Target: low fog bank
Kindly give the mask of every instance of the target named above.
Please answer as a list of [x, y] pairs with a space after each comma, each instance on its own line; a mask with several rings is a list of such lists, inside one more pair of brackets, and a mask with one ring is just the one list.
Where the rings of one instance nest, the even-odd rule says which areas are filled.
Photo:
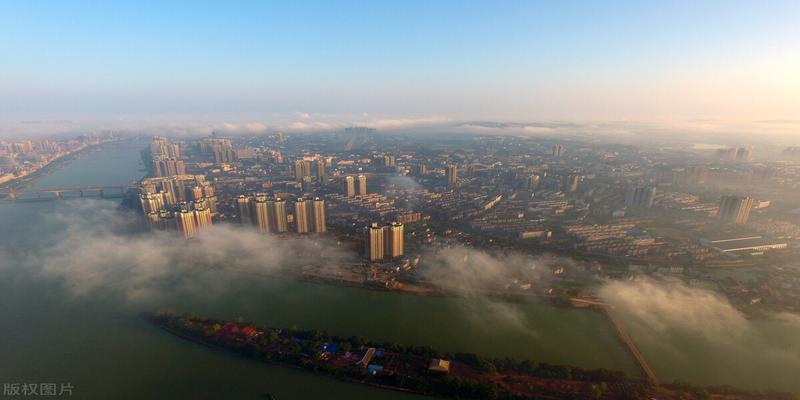
[[500, 323], [513, 325], [533, 338], [539, 336], [535, 328], [542, 321], [536, 321], [529, 312], [530, 305], [526, 302], [513, 302], [500, 299], [497, 294], [529, 294], [528, 301], [539, 299], [533, 293], [540, 293], [550, 287], [554, 267], [563, 266], [567, 267], [574, 266], [574, 262], [566, 258], [554, 256], [530, 256], [516, 252], [492, 252], [460, 246], [455, 246], [423, 254], [421, 265], [415, 273], [417, 278], [446, 292], [455, 294], [465, 299], [461, 304], [466, 315], [475, 319], [476, 324], [490, 327]]
[[[34, 278], [53, 282], [66, 289], [70, 296], [89, 299], [102, 298], [136, 304], [155, 302], [183, 295], [208, 299], [230, 294], [244, 280], [250, 279], [247, 273], [281, 275], [282, 270], [295, 269], [310, 264], [336, 269], [340, 264], [357, 262], [360, 255], [349, 249], [342, 249], [331, 237], [319, 236], [312, 238], [291, 235], [287, 238], [261, 234], [237, 225], [223, 224], [215, 225], [194, 240], [185, 240], [175, 232], [150, 232], [141, 230], [140, 215], [117, 208], [111, 202], [88, 200], [74, 201], [63, 211], [42, 215], [50, 234], [34, 241], [26, 248], [0, 249], [0, 268], [20, 268]], [[503, 287], [516, 278], [519, 282], [538, 282], [545, 271], [546, 260], [529, 258], [518, 254], [492, 254], [462, 247], [454, 247], [425, 255], [426, 265], [418, 271], [425, 280], [443, 283], [449, 289], [458, 288], [467, 298], [456, 302], [465, 316], [479, 326], [506, 324], [520, 329], [533, 337], [537, 335], [530, 327], [535, 325], [524, 305], [499, 301], [484, 294], [484, 287]]]
[[468, 295], [477, 295], [484, 292], [499, 289], [506, 289], [514, 286], [529, 284], [533, 287], [545, 283], [552, 274], [552, 267], [556, 265], [573, 265], [572, 261], [561, 257], [529, 256], [514, 252], [495, 253], [461, 246], [454, 246], [442, 250], [428, 252], [423, 257], [423, 265], [418, 273], [419, 278], [445, 289]]
[[732, 306], [725, 298], [711, 291], [693, 288], [676, 279], [669, 279], [659, 281], [647, 278], [642, 278], [634, 281], [609, 281], [599, 291], [599, 296], [644, 329], [654, 333], [663, 333], [671, 329], [679, 328], [701, 334], [714, 341], [725, 340], [740, 335], [750, 327], [743, 314]]
[[[207, 299], [234, 291], [247, 275], [230, 271], [269, 273], [310, 263], [324, 263], [334, 268], [339, 263], [353, 261], [359, 256], [325, 237], [283, 239], [230, 225], [218, 224], [196, 240], [186, 241], [173, 232], [140, 232], [131, 228], [140, 216], [116, 209], [111, 202], [77, 201], [61, 212], [45, 215], [49, 232], [26, 248], [0, 247], [0, 269], [17, 268], [29, 272], [31, 276], [61, 284], [74, 296], [84, 297], [96, 292], [112, 293], [127, 302], [157, 301], [163, 296], [200, 295]], [[800, 371], [800, 315], [783, 313], [768, 321], [750, 320], [721, 296], [711, 291], [690, 287], [679, 281], [641, 278], [633, 281], [609, 281], [602, 283], [598, 291], [600, 298], [614, 306], [650, 362], [665, 379], [711, 376], [707, 381], [733, 384], [759, 374], [769, 374], [764, 380], [776, 388], [787, 388], [790, 372]], [[550, 287], [554, 280], [553, 269], [559, 266], [583, 272], [580, 265], [569, 259], [555, 256], [532, 256], [511, 252], [492, 252], [459, 246], [424, 253], [422, 266], [415, 273], [422, 280], [436, 283], [444, 290], [458, 290], [464, 299], [456, 301], [463, 315], [473, 320], [475, 327], [512, 326], [534, 339], [538, 337], [535, 305], [500, 301], [486, 294], [496, 289], [531, 293]], [[586, 276], [592, 280], [592, 270], [586, 270]]]
[[196, 115], [176, 114], [142, 115], [136, 114], [108, 115], [56, 114], [0, 117], [0, 139], [15, 140], [60, 135], [74, 135], [110, 131], [123, 134], [161, 135], [182, 138], [207, 136], [213, 132], [228, 136], [275, 134], [279, 132], [294, 134], [309, 134], [339, 132], [349, 127], [358, 126], [373, 128], [380, 132], [402, 132], [438, 135], [454, 134], [504, 135], [545, 137], [563, 140], [575, 139], [619, 143], [621, 138], [625, 144], [672, 143], [718, 143], [732, 145], [751, 142], [753, 132], [760, 132], [759, 146], [769, 143], [779, 146], [796, 145], [797, 127], [800, 121], [765, 119], [756, 120], [715, 118], [703, 119], [692, 118], [644, 119], [639, 120], [540, 118], [528, 117], [475, 120], [476, 115], [461, 116], [434, 114], [312, 113], [299, 111], [276, 113], [225, 113]]
[[372, 128], [382, 131], [392, 131], [432, 127], [450, 126], [454, 123], [452, 119], [437, 115], [402, 115], [351, 113], [332, 114], [328, 113], [285, 112], [281, 113], [222, 113], [212, 114], [168, 114], [150, 115], [124, 114], [111, 117], [104, 115], [65, 114], [20, 116], [8, 118], [0, 118], [0, 138], [13, 139], [69, 134], [84, 134], [88, 132], [113, 131], [119, 133], [164, 135], [174, 137], [195, 137], [206, 136], [214, 132], [230, 136], [273, 134], [278, 132], [291, 133], [312, 133], [341, 131], [348, 127], [361, 126]]
[[708, 382], [754, 388], [788, 390], [800, 392], [800, 384], [796, 380], [796, 374], [800, 369], [800, 316], [789, 313], [780, 313], [767, 320], [750, 320], [725, 298], [708, 290], [690, 287], [675, 279], [658, 280], [643, 278], [632, 281], [609, 281], [599, 289], [599, 297], [612, 305], [631, 330], [632, 336], [661, 377], [692, 380], [704, 375]]
[[75, 209], [45, 216], [60, 227], [47, 242], [25, 249], [0, 249], [0, 268], [21, 266], [39, 278], [61, 281], [74, 296], [83, 296], [99, 290], [116, 292], [128, 300], [155, 298], [166, 290], [200, 292], [211, 294], [225, 292], [227, 284], [242, 277], [234, 273], [227, 274], [213, 273], [219, 269], [263, 274], [281, 269], [321, 263], [323, 254], [327, 264], [350, 261], [352, 256], [338, 248], [335, 242], [326, 238], [296, 238], [284, 239], [225, 224], [214, 225], [194, 240], [185, 240], [175, 232], [141, 232], [138, 228], [139, 216], [103, 205], [96, 201], [75, 203]]

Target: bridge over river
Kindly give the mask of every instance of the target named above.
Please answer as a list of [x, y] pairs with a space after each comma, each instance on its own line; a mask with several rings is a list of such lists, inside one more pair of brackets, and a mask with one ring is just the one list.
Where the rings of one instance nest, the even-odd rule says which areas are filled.
[[10, 189], [0, 190], [0, 197], [5, 198], [6, 200], [22, 202], [29, 201], [39, 201], [58, 200], [74, 198], [96, 197], [103, 198], [121, 198], [130, 187], [124, 186], [107, 185], [109, 186], [92, 186], [70, 187], [55, 188], [35, 189]]
[[601, 310], [605, 315], [616, 331], [618, 339], [632, 357], [644, 376], [652, 383], [658, 384], [657, 376], [654, 371], [638, 348], [633, 340], [627, 332], [624, 327], [615, 314], [614, 307], [608, 303], [584, 298], [572, 298], [573, 303], [580, 306], [584, 306], [593, 307]]

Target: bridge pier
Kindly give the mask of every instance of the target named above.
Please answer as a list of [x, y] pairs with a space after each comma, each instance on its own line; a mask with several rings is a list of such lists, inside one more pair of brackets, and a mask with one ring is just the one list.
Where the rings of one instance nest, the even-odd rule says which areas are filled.
[[102, 189], [100, 189], [99, 192], [101, 198], [102, 198], [106, 197], [104, 195], [104, 190]]

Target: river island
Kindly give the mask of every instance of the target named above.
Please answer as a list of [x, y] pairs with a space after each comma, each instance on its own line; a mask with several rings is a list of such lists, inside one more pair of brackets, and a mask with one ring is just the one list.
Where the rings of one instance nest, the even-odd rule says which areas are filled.
[[377, 342], [357, 336], [345, 337], [330, 335], [322, 331], [266, 327], [242, 320], [228, 321], [187, 314], [177, 315], [170, 312], [160, 311], [153, 313], [143, 313], [142, 318], [176, 336], [215, 349], [225, 351], [258, 361], [286, 366], [336, 378], [342, 380], [392, 390], [459, 399], [734, 399], [786, 400], [795, 398], [789, 394], [737, 390], [729, 387], [697, 387], [682, 383], [660, 384], [622, 372], [603, 369], [590, 370], [571, 366], [513, 360], [509, 358], [486, 358], [470, 353], [454, 353], [444, 352], [425, 346], [408, 346], [387, 342]]

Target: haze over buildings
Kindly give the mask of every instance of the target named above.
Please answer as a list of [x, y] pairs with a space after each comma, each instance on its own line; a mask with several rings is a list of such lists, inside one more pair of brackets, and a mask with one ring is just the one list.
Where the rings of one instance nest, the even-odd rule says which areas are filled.
[[[72, 379], [72, 368], [80, 369], [77, 398], [113, 398], [119, 381], [141, 386], [125, 396], [151, 398], [175, 392], [174, 397], [275, 397], [271, 388], [284, 386], [280, 398], [369, 398], [370, 390], [397, 389], [396, 396], [426, 395], [473, 398], [788, 400], [771, 389], [799, 390], [800, 304], [800, 2], [674, 2], [412, 1], [404, 3], [356, 2], [177, 2], [150, 4], [36, 1], [6, 4], [0, 18], [0, 198], [0, 297], [13, 322], [0, 331], [0, 375], [10, 375], [4, 395], [42, 377], [17, 375], [36, 370], [55, 379]], [[185, 357], [187, 348], [152, 347], [178, 338], [142, 330], [143, 321], [155, 322], [181, 338], [349, 380], [319, 384], [315, 374], [249, 374], [252, 365], [218, 358]], [[210, 316], [148, 314], [161, 306]], [[100, 355], [72, 360], [53, 348]], [[216, 378], [210, 385], [186, 385], [207, 376]], [[293, 327], [269, 328], [270, 320]], [[124, 354], [126, 363], [106, 362]]]

